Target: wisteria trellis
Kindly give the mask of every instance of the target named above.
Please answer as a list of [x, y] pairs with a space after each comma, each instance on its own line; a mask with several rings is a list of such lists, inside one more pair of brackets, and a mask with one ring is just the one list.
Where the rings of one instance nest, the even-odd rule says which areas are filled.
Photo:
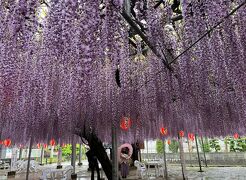
[[[149, 50], [145, 57], [141, 56], [141, 51], [138, 45], [138, 52], [134, 57], [129, 55], [129, 27], [120, 14], [123, 4], [122, 0], [104, 0], [104, 9], [101, 0], [52, 0], [48, 1], [26, 0], [0, 0], [0, 116], [1, 138], [10, 138], [17, 142], [24, 142], [29, 139], [30, 135], [34, 136], [36, 141], [44, 141], [52, 137], [64, 139], [74, 133], [75, 128], [85, 127], [94, 129], [102, 140], [111, 141], [111, 122], [120, 128], [120, 119], [124, 116], [130, 117], [132, 121], [132, 126], [128, 132], [120, 132], [121, 140], [126, 139], [130, 140], [146, 138], [155, 138], [160, 136], [159, 128], [164, 126], [168, 129], [169, 135], [176, 135], [181, 130], [215, 136], [238, 133], [243, 135], [246, 130], [246, 70], [245, 66], [246, 52], [246, 10], [244, 6], [217, 28], [204, 38], [193, 48], [180, 57], [172, 66], [174, 71], [170, 72], [154, 54]], [[183, 20], [175, 25], [175, 31], [170, 23], [172, 11], [169, 5], [154, 9], [155, 1], [147, 1], [148, 9], [143, 9], [144, 1], [140, 0], [135, 8], [138, 19], [144, 18], [147, 23], [146, 34], [159, 51], [166, 49], [172, 50], [174, 57], [186, 49], [189, 45], [225, 16], [235, 7], [246, 1], [242, 0], [227, 1], [223, 0], [185, 0], [181, 1]], [[120, 73], [121, 89], [117, 85], [115, 79], [115, 72], [117, 68]], [[42, 10], [46, 11], [46, 16], [42, 18]]]

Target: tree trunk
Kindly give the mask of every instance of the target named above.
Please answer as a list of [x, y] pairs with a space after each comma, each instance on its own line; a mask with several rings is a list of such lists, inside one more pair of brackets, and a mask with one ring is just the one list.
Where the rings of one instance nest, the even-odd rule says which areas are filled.
[[136, 160], [139, 161], [139, 154], [138, 156], [139, 152], [139, 148], [136, 144], [138, 143], [135, 143], [131, 144], [133, 148], [133, 153], [131, 158], [132, 160], [131, 166], [135, 165], [134, 164], [135, 159]]
[[88, 144], [91, 150], [94, 152], [104, 171], [106, 176], [107, 176], [107, 179], [111, 180], [112, 178], [112, 164], [108, 157], [108, 156], [105, 150], [101, 141], [96, 135], [97, 134], [92, 133], [87, 137], [82, 137], [80, 138], [85, 138], [88, 142]]

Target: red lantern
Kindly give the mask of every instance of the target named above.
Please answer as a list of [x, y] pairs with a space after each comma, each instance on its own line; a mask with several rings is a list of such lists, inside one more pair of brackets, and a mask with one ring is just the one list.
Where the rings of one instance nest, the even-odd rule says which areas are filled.
[[47, 144], [43, 144], [43, 146], [45, 149], [49, 146]]
[[7, 140], [4, 140], [3, 144], [7, 147], [9, 147], [11, 144], [11, 140], [9, 139], [5, 139]]
[[163, 135], [167, 135], [167, 128], [162, 127], [161, 129], [160, 127], [160, 133]]
[[0, 140], [0, 144], [3, 144], [3, 141]]
[[184, 137], [184, 131], [180, 130], [182, 131], [179, 131], [179, 135], [181, 138]]
[[239, 138], [239, 134], [237, 133], [234, 134], [234, 139], [238, 139]]
[[188, 136], [189, 140], [194, 141], [194, 137], [195, 137], [193, 133], [188, 133]]
[[171, 140], [169, 139], [168, 138], [167, 144], [170, 145], [171, 144]]
[[131, 126], [132, 123], [130, 118], [126, 117], [123, 117], [120, 122], [120, 125], [121, 129], [126, 130], [128, 130]]
[[55, 145], [55, 140], [53, 139], [50, 140], [50, 145], [53, 146]]
[[38, 150], [39, 149], [40, 149], [41, 146], [39, 142], [37, 145]]

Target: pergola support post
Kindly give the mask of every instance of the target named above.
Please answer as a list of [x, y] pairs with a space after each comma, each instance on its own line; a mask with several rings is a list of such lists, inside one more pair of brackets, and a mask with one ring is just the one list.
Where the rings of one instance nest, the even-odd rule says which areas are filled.
[[164, 171], [164, 179], [166, 179], [167, 180], [168, 178], [167, 164], [166, 159], [166, 149], [165, 151], [166, 147], [165, 142], [165, 138], [163, 138], [163, 153], [164, 167], [165, 168]]
[[71, 176], [72, 179], [77, 179], [77, 174], [75, 172], [75, 168], [76, 164], [75, 166], [76, 158], [76, 146], [75, 137], [74, 136], [76, 135], [73, 135], [72, 138], [72, 151], [71, 164], [73, 167], [73, 172]]
[[198, 158], [199, 168], [200, 168], [198, 172], [205, 172], [202, 170], [200, 157], [199, 151], [197, 139], [197, 134], [195, 134], [195, 138], [197, 153]]
[[44, 164], [43, 163], [44, 149], [42, 145], [41, 151], [40, 164], [39, 165], [43, 166]]
[[83, 165], [81, 159], [82, 161], [82, 144], [80, 144], [79, 147], [79, 161], [78, 165], [81, 166]]
[[58, 156], [57, 169], [61, 169], [62, 167], [61, 163], [62, 161], [62, 147], [60, 146], [58, 150]]
[[27, 180], [29, 179], [29, 174], [30, 164], [31, 154], [33, 142], [33, 136], [31, 136], [29, 147], [28, 160], [27, 168], [26, 179]]
[[184, 153], [183, 142], [183, 138], [178, 134], [179, 143], [180, 155], [181, 164], [182, 172], [183, 180], [187, 179], [186, 178], [186, 167]]
[[118, 152], [117, 148], [118, 150], [117, 137], [117, 131], [116, 126], [115, 128], [113, 124], [112, 127], [112, 180], [118, 180], [119, 176], [118, 175]]
[[203, 136], [201, 136], [202, 147], [203, 151], [204, 158], [205, 166], [208, 167], [207, 165], [207, 161], [205, 152], [204, 147]]

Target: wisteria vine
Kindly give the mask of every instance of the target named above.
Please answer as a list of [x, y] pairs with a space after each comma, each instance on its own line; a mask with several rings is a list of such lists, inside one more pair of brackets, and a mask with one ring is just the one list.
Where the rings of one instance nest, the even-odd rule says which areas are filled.
[[[236, 132], [243, 135], [246, 130], [246, 62], [246, 10], [245, 5], [232, 15], [172, 64], [173, 72], [167, 69], [160, 60], [135, 33], [120, 14], [124, 8], [124, 1], [120, 0], [60, 0], [41, 1], [27, 0], [12, 1], [0, 0], [0, 113], [1, 139], [11, 138], [15, 143], [25, 143], [32, 135], [37, 142], [45, 142], [52, 138], [61, 141], [68, 141], [76, 130], [94, 131], [103, 141], [111, 142], [111, 126], [118, 128], [121, 141], [134, 141], [146, 138], [160, 138], [159, 128], [164, 127], [168, 129], [168, 135], [175, 136], [181, 129], [185, 132], [197, 133], [209, 136], [225, 136]], [[171, 4], [167, 3], [155, 6], [155, 1], [138, 0], [133, 10], [136, 16], [132, 18], [142, 23], [142, 29], [156, 48], [168, 61], [186, 49], [197, 39], [229, 13], [234, 8], [246, 1], [242, 0], [226, 1], [220, 0], [206, 1], [181, 0], [182, 20], [172, 23], [172, 16], [178, 15], [177, 9], [173, 13]], [[120, 129], [120, 121], [124, 117], [129, 117], [132, 121], [131, 127], [126, 131]], [[129, 44], [129, 38], [136, 42], [136, 49]], [[116, 71], [120, 84], [116, 81]], [[138, 52], [132, 55], [132, 51]]]

